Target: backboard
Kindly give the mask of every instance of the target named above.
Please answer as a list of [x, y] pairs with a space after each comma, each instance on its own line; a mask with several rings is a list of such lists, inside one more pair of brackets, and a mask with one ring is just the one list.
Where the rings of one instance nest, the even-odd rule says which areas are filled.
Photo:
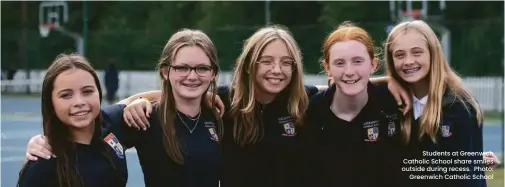
[[424, 0], [418, 1], [414, 1], [410, 0], [402, 1], [390, 0], [389, 3], [391, 21], [400, 22], [410, 20], [415, 20], [419, 19], [427, 21], [429, 20], [440, 21], [439, 19], [441, 19], [446, 6], [445, 0], [433, 1]]
[[68, 6], [66, 2], [64, 1], [44, 1], [46, 2], [41, 2], [39, 6], [39, 30], [42, 37], [47, 37], [50, 31], [50, 30], [59, 28], [61, 25], [68, 22]]
[[391, 20], [395, 23], [386, 26], [385, 31], [388, 33], [392, 31], [393, 25], [404, 21], [417, 20], [422, 20], [428, 23], [430, 26], [437, 34], [440, 38], [440, 41], [443, 47], [443, 52], [445, 56], [448, 63], [450, 64], [450, 57], [451, 47], [450, 43], [451, 33], [449, 29], [443, 24], [444, 14], [446, 7], [445, 0], [431, 1], [425, 0], [415, 1], [409, 0], [403, 1], [389, 0], [389, 7]]

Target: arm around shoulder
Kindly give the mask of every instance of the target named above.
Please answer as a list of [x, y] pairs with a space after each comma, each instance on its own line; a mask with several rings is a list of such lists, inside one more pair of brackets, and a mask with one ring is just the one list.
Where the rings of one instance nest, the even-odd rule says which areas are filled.
[[370, 78], [370, 81], [375, 84], [387, 85], [389, 80], [389, 77], [387, 76], [382, 76], [384, 77], [380, 77]]
[[136, 94], [122, 100], [117, 103], [118, 104], [123, 104], [127, 105], [134, 101], [134, 100], [143, 97], [141, 98], [145, 98], [151, 101], [156, 99], [160, 97], [161, 95], [161, 90], [151, 90], [153, 91], [149, 91]]
[[316, 94], [320, 91], [322, 90], [326, 90], [328, 87], [329, 86], [321, 85], [304, 85], [305, 90], [309, 98]]

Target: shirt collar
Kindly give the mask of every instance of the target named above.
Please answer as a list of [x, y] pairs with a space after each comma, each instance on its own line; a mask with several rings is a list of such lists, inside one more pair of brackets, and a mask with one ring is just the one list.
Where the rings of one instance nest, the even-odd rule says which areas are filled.
[[419, 99], [414, 96], [412, 96], [413, 100], [413, 107], [414, 119], [418, 119], [422, 114], [424, 110], [424, 106], [425, 106], [427, 102], [428, 96], [426, 96], [421, 99]]
[[417, 97], [413, 96], [412, 97], [415, 105], [417, 102], [418, 104], [425, 105], [427, 102], [428, 96], [422, 97], [424, 98], [418, 99]]

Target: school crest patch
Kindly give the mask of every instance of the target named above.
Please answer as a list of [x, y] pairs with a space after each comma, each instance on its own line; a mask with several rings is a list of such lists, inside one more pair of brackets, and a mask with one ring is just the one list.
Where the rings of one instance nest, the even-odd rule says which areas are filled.
[[379, 134], [379, 128], [377, 127], [367, 128], [367, 133], [368, 139], [365, 140], [369, 142], [374, 142], [378, 140]]
[[283, 126], [285, 133], [281, 134], [284, 136], [295, 136], [296, 134], [295, 126], [293, 122], [287, 122], [289, 123], [284, 123]]
[[218, 142], [219, 140], [217, 133], [214, 127], [210, 127], [212, 128], [208, 128], [210, 136], [210, 139], [215, 141]]
[[104, 140], [116, 153], [116, 154], [120, 159], [124, 159], [124, 150], [121, 144], [118, 140], [113, 133], [111, 133], [105, 137]]
[[441, 128], [442, 137], [447, 137], [445, 138], [452, 136], [452, 134], [450, 130], [450, 125], [446, 124], [442, 125], [441, 125], [440, 129]]
[[392, 136], [394, 135], [396, 131], [395, 122], [391, 121], [390, 123], [389, 121], [388, 128], [388, 136]]

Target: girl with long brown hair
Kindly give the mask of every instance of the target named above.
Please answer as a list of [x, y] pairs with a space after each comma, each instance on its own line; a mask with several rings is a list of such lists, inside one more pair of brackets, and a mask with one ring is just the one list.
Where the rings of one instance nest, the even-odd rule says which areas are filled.
[[99, 80], [94, 70], [83, 56], [60, 54], [48, 69], [43, 81], [41, 101], [42, 105], [43, 131], [48, 143], [52, 145], [52, 151], [56, 157], [48, 160], [42, 159], [35, 161], [28, 161], [21, 171], [18, 186], [23, 187], [51, 186], [58, 187], [125, 187], [127, 178], [127, 169], [124, 149], [121, 144], [127, 142], [121, 142], [123, 133], [109, 126], [110, 122], [101, 109], [102, 94]]
[[[221, 169], [221, 161], [220, 144], [223, 129], [221, 119], [215, 107], [208, 103], [213, 103], [216, 91], [215, 79], [219, 71], [217, 53], [213, 43], [206, 34], [198, 30], [182, 29], [171, 36], [163, 50], [157, 66], [162, 88], [161, 97], [148, 101], [141, 98], [141, 102], [152, 104], [154, 111], [148, 122], [151, 126], [143, 131], [136, 131], [127, 135], [130, 143], [126, 148], [136, 147], [137, 152], [144, 176], [144, 181], [147, 187], [160, 186], [189, 187], [217, 187], [222, 176]], [[116, 126], [126, 131], [131, 130], [122, 118], [125, 104], [116, 104], [111, 106], [109, 111]], [[214, 93], [208, 96], [207, 92]]]
[[[268, 26], [258, 30], [244, 42], [242, 53], [237, 59], [233, 74], [233, 79], [230, 85], [220, 86], [218, 90], [218, 95], [225, 102], [224, 133], [222, 144], [224, 174], [222, 186], [302, 186], [304, 177], [302, 173], [301, 160], [299, 132], [302, 127], [310, 95], [319, 91], [315, 86], [303, 86], [303, 72], [301, 52], [295, 40], [286, 28], [279, 26]], [[139, 104], [141, 109], [131, 110], [124, 114], [131, 115], [125, 118], [132, 124], [138, 125], [139, 119], [131, 119], [133, 115], [141, 116], [146, 115], [143, 109], [149, 110], [150, 106], [141, 99], [137, 99], [132, 105]], [[160, 97], [157, 91], [139, 94], [150, 99]]]

